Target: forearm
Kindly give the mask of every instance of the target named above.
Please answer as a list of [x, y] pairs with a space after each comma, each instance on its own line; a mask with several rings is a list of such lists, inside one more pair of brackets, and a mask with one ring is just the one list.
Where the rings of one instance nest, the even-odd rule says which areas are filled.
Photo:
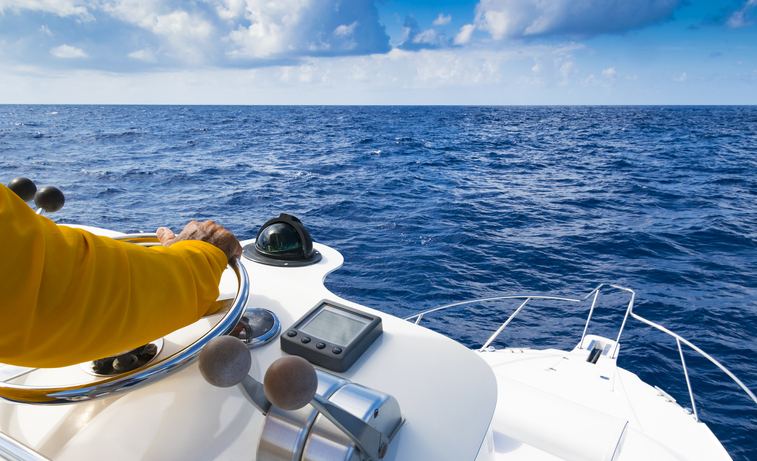
[[52, 221], [35, 215], [27, 205], [3, 187], [0, 197], [0, 239], [7, 247], [0, 264], [0, 362], [31, 366], [62, 366], [111, 355], [146, 343], [197, 320], [211, 307], [218, 295], [217, 286], [226, 263], [226, 255], [212, 245], [197, 241], [180, 242], [170, 247], [146, 248], [93, 235], [85, 231], [55, 225]]

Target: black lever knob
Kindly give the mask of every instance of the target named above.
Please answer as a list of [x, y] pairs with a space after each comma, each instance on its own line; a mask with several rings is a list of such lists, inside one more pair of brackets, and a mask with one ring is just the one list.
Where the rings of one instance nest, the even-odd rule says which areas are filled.
[[46, 186], [39, 189], [34, 196], [34, 201], [36, 206], [49, 213], [56, 212], [62, 208], [65, 202], [65, 198], [62, 192], [58, 188], [51, 186]]
[[26, 202], [28, 202], [34, 199], [35, 194], [37, 191], [36, 185], [30, 179], [23, 177], [15, 178], [8, 183], [8, 188], [18, 195], [20, 198]]

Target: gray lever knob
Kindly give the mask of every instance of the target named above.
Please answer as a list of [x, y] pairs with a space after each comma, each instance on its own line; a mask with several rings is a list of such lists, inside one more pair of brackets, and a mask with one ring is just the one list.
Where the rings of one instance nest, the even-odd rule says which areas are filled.
[[314, 367], [306, 360], [298, 356], [286, 356], [275, 361], [267, 370], [263, 382], [265, 394], [274, 406], [286, 410], [295, 410], [303, 407], [312, 401], [316, 393], [318, 381]]
[[251, 356], [249, 350], [245, 344], [237, 338], [229, 336], [220, 336], [209, 341], [200, 352], [198, 360], [200, 372], [207, 382], [217, 387], [230, 387], [240, 383], [248, 375], [251, 365]]

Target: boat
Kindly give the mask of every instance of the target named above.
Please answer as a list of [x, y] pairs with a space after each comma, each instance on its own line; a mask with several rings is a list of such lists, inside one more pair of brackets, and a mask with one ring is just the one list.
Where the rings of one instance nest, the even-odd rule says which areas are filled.
[[[634, 312], [635, 293], [627, 287], [601, 284], [582, 297], [547, 295], [511, 295], [451, 304], [401, 319], [337, 296], [325, 287], [324, 279], [344, 263], [339, 251], [313, 241], [298, 218], [284, 214], [264, 224], [255, 239], [242, 241], [244, 256], [226, 269], [219, 290], [228, 307], [146, 346], [147, 357], [138, 359], [134, 368], [116, 370], [115, 358], [103, 368], [102, 361], [56, 369], [30, 369], [0, 364], [0, 458], [8, 460], [275, 460], [448, 460], [452, 461], [539, 460], [597, 461], [674, 460], [730, 460], [728, 452], [699, 416], [685, 361], [684, 348], [708, 359], [757, 403], [755, 395], [728, 369], [686, 339]], [[678, 347], [691, 402], [681, 405], [665, 392], [617, 365], [624, 326], [633, 320], [665, 333]], [[523, 310], [537, 309], [540, 303], [564, 302], [585, 308], [586, 325], [571, 351], [514, 346], [496, 348], [497, 340]], [[445, 315], [464, 305], [495, 300], [516, 302], [511, 313], [482, 346], [471, 348], [426, 327], [429, 318]], [[616, 300], [623, 296], [623, 304], [611, 307], [622, 321], [619, 333], [611, 338], [592, 334], [592, 317], [606, 299]], [[93, 233], [144, 245], [156, 244], [155, 234], [130, 234], [82, 225], [76, 226]], [[502, 309], [481, 315], [504, 315]]]

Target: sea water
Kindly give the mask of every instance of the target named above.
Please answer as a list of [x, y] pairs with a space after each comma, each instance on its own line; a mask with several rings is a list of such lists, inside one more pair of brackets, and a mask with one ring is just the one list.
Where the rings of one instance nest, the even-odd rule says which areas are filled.
[[[24, 175], [40, 185], [56, 185], [67, 195], [64, 209], [49, 216], [58, 223], [80, 223], [127, 232], [148, 231], [167, 225], [177, 232], [190, 220], [214, 219], [243, 239], [254, 238], [262, 223], [284, 211], [301, 218], [316, 241], [334, 247], [345, 256], [345, 265], [326, 279], [326, 287], [342, 297], [402, 317], [443, 304], [510, 293], [549, 293], [582, 297], [599, 283], [613, 283], [636, 290], [635, 312], [680, 334], [725, 364], [753, 391], [757, 386], [757, 107], [428, 107], [26, 106], [0, 105], [0, 182]], [[685, 349], [699, 416], [712, 428], [736, 461], [757, 460], [757, 406], [719, 369]], [[630, 318], [621, 339], [619, 364], [674, 396], [683, 407], [691, 407], [675, 340]], [[547, 304], [524, 312], [494, 344], [574, 348], [583, 330], [587, 306]], [[478, 348], [518, 305], [486, 303], [433, 315], [423, 324]], [[589, 332], [616, 338], [628, 299], [611, 293], [607, 308], [597, 309]]]

